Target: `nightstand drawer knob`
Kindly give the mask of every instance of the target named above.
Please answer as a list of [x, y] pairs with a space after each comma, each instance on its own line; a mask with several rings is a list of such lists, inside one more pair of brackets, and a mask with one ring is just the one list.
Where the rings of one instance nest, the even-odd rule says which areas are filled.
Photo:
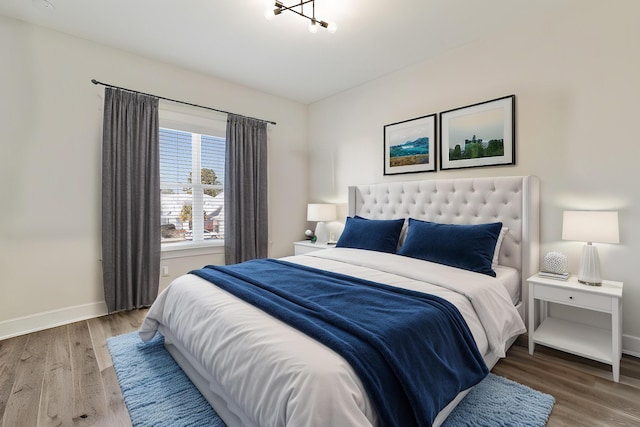
[[569, 296], [569, 299], [573, 299], [573, 296]]

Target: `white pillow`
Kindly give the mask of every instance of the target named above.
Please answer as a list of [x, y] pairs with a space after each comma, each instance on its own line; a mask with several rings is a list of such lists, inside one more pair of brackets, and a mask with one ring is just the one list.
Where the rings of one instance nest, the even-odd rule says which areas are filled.
[[508, 227], [502, 227], [495, 246], [493, 259], [492, 262], [492, 269], [495, 269], [498, 265], [498, 261], [501, 245], [504, 238], [504, 237], [508, 231]]
[[408, 225], [408, 218], [405, 218], [405, 221], [403, 225], [398, 243], [398, 251], [400, 248], [404, 243], [406, 238]]

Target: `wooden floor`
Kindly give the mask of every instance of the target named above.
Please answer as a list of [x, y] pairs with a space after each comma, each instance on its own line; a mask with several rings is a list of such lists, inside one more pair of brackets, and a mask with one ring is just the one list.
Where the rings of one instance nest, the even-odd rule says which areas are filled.
[[[138, 329], [146, 312], [141, 310], [123, 314], [116, 314], [0, 341], [0, 415], [2, 427], [79, 426], [131, 426], [105, 342], [106, 338]], [[609, 366], [538, 346], [534, 356], [529, 356], [522, 338], [494, 368], [495, 373], [554, 396], [557, 401], [547, 426], [640, 426], [640, 358], [623, 356], [620, 383], [612, 383]]]
[[121, 393], [106, 344], [106, 338], [135, 330], [140, 326], [146, 310], [106, 316], [0, 341], [0, 415], [2, 427], [79, 426], [132, 426]]

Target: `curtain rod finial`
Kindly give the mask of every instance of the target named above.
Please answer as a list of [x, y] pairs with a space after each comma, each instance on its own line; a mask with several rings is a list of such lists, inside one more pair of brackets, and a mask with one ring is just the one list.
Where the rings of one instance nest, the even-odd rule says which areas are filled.
[[91, 79], [91, 82], [96, 85], [100, 83], [95, 79]]

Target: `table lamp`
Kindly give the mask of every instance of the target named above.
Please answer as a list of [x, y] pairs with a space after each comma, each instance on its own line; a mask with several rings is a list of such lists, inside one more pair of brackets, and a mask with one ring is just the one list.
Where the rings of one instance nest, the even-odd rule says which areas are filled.
[[564, 211], [563, 216], [562, 240], [571, 240], [588, 242], [583, 248], [581, 256], [579, 270], [577, 276], [579, 282], [587, 285], [598, 286], [602, 283], [599, 260], [597, 249], [592, 243], [619, 243], [618, 212], [612, 211]]
[[317, 221], [315, 232], [316, 240], [317, 243], [328, 243], [328, 233], [325, 221], [332, 221], [336, 219], [336, 205], [330, 204], [308, 204], [307, 213], [307, 221]]

